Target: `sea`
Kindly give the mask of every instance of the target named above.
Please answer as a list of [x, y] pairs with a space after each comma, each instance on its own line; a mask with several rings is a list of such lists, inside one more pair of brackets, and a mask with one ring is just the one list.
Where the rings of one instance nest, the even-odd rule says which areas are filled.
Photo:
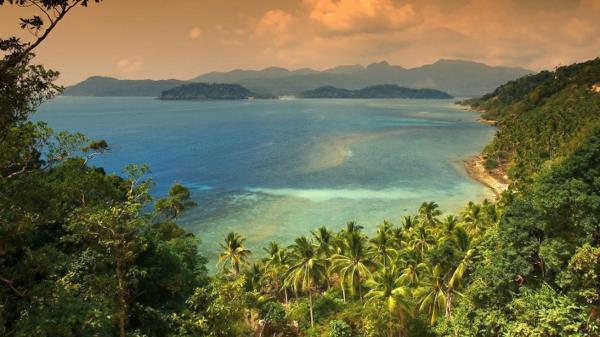
[[165, 195], [172, 184], [178, 182], [189, 188], [198, 206], [182, 216], [178, 222], [201, 240], [200, 250], [213, 264], [220, 248], [219, 243], [229, 231], [240, 232], [246, 239], [246, 244], [257, 257], [270, 240], [286, 244], [320, 226], [336, 230], [355, 220], [369, 233], [385, 220], [398, 224], [403, 215], [413, 214], [423, 201], [436, 201], [445, 213], [459, 212], [468, 201], [480, 201], [493, 196], [489, 190], [468, 176], [463, 166], [463, 161], [480, 152], [494, 135], [495, 128], [477, 122], [478, 114], [465, 110], [453, 100], [369, 99], [305, 99], [206, 101], [166, 101], [141, 97], [59, 97], [43, 104], [34, 119], [47, 121], [52, 129], [80, 132], [92, 139], [108, 141], [110, 151], [92, 160], [91, 165], [104, 167], [110, 174], [122, 174], [122, 170], [128, 163], [147, 164], [152, 168], [149, 176], [155, 183], [152, 193], [156, 198]]

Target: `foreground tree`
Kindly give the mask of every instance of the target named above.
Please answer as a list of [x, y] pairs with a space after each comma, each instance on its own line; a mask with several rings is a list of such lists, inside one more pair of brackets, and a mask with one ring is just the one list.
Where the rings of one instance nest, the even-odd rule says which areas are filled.
[[370, 289], [366, 294], [367, 304], [376, 303], [383, 303], [388, 313], [388, 337], [393, 336], [393, 317], [395, 313], [398, 317], [401, 332], [405, 329], [408, 317], [410, 316], [412, 307], [411, 291], [409, 286], [403, 282], [399, 272], [394, 266], [389, 268], [385, 268], [374, 274], [372, 278], [366, 282]]
[[444, 283], [444, 276], [440, 266], [436, 264], [436, 266], [428, 268], [428, 272], [425, 277], [420, 283], [414, 294], [416, 302], [419, 304], [419, 310], [428, 314], [431, 324], [434, 325], [437, 321], [439, 317], [445, 313], [447, 302], [447, 297], [446, 286]]
[[246, 264], [251, 253], [252, 252], [244, 247], [245, 238], [239, 234], [234, 232], [229, 232], [225, 238], [224, 243], [220, 243], [220, 245], [223, 250], [219, 256], [217, 264], [218, 266], [222, 266], [229, 264], [231, 271], [234, 276], [240, 276], [241, 266]]
[[372, 260], [378, 262], [382, 265], [384, 269], [388, 266], [390, 262], [397, 253], [397, 252], [393, 247], [393, 237], [392, 230], [393, 226], [389, 222], [385, 221], [382, 225], [378, 226], [376, 236], [369, 241], [369, 255]]
[[428, 202], [423, 202], [418, 211], [418, 217], [422, 224], [432, 227], [438, 224], [440, 219], [436, 218], [443, 213], [439, 210], [439, 205], [433, 201]]
[[347, 234], [343, 244], [343, 254], [337, 254], [332, 257], [332, 269], [339, 275], [342, 286], [347, 281], [352, 290], [357, 288], [360, 300], [364, 301], [362, 288], [363, 282], [367, 280], [371, 273], [370, 268], [376, 264], [370, 259], [367, 253], [365, 238], [359, 232], [354, 232], [351, 234]]
[[289, 266], [289, 255], [286, 249], [281, 247], [276, 242], [271, 242], [268, 247], [264, 249], [268, 256], [262, 260], [265, 266], [266, 274], [273, 282], [273, 286], [278, 292], [283, 290], [285, 304], [287, 307], [288, 301], [288, 288], [285, 282], [284, 276]]
[[290, 266], [285, 276], [286, 282], [291, 285], [295, 292], [308, 292], [311, 327], [314, 325], [313, 301], [312, 296], [319, 283], [326, 276], [326, 268], [323, 261], [318, 256], [317, 248], [305, 237], [301, 237], [296, 239], [294, 244], [290, 246], [291, 253], [290, 256]]
[[119, 336], [124, 337], [126, 333], [126, 326], [129, 315], [129, 305], [131, 298], [130, 284], [134, 283], [132, 270], [135, 259], [146, 248], [142, 232], [145, 225], [140, 213], [150, 200], [148, 192], [151, 182], [147, 180], [141, 180], [147, 172], [147, 168], [131, 166], [126, 169], [129, 176], [128, 180], [129, 188], [126, 194], [126, 198], [122, 203], [108, 204], [103, 207], [91, 209], [84, 208], [76, 211], [67, 225], [70, 234], [65, 238], [71, 242], [79, 244], [83, 243], [98, 252], [99, 256], [113, 260], [109, 263], [114, 266], [114, 283], [116, 291], [116, 303], [117, 311], [114, 316], [118, 318]]

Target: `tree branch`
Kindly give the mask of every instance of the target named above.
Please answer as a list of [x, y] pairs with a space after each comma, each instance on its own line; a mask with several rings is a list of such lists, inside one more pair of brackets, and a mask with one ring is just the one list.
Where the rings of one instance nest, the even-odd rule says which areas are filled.
[[7, 279], [0, 275], [0, 281], [4, 282], [14, 293], [20, 297], [24, 297], [24, 293], [23, 293], [14, 287], [13, 283], [14, 282], [8, 279]]
[[37, 38], [35, 42], [31, 44], [21, 52], [16, 53], [9, 56], [6, 62], [0, 64], [0, 73], [4, 73], [9, 69], [16, 66], [18, 64], [30, 53], [39, 45], [45, 40], [50, 33], [69, 11], [77, 5], [81, 3], [82, 0], [76, 0], [70, 5], [61, 5], [60, 10], [56, 9], [57, 15], [55, 19], [51, 21], [49, 26], [45, 30], [43, 34]]

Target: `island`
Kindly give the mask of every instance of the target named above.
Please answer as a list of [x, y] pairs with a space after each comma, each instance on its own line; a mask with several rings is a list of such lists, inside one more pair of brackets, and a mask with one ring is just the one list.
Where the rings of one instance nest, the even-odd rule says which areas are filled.
[[298, 97], [302, 98], [387, 98], [427, 99], [449, 99], [454, 97], [445, 92], [433, 89], [417, 89], [402, 87], [391, 84], [382, 84], [367, 87], [357, 90], [353, 90], [338, 88], [331, 86], [325, 86], [312, 90], [302, 92]]
[[158, 99], [165, 100], [233, 100], [259, 98], [273, 98], [271, 95], [257, 94], [238, 84], [208, 83], [191, 83], [178, 86], [174, 88], [163, 91]]

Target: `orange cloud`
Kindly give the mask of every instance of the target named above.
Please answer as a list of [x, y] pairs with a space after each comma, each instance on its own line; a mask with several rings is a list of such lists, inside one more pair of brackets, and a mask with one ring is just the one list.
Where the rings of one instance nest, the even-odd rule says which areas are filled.
[[[173, 0], [178, 5], [168, 9], [161, 0], [144, 0], [144, 16], [136, 16], [135, 26], [131, 24], [131, 17], [140, 11], [138, 1], [105, 1], [89, 10], [74, 11], [49, 38], [38, 52], [37, 61], [62, 72], [62, 83], [70, 84], [91, 75], [101, 74], [118, 77], [128, 74], [127, 78], [189, 78], [199, 73], [217, 70], [274, 66], [323, 68], [341, 64], [368, 63], [382, 60], [408, 67], [434, 62], [441, 58], [471, 59], [493, 65], [519, 66], [539, 70], [600, 56], [600, 0], [302, 0], [252, 1], [230, 0], [208, 1]], [[14, 34], [26, 39], [31, 37], [18, 28], [18, 18], [26, 11], [31, 12], [36, 9], [9, 6], [0, 10], [0, 30], [4, 38]], [[201, 39], [202, 43], [181, 43], [183, 39]], [[202, 22], [197, 31], [191, 23]], [[74, 40], [81, 48], [72, 49]], [[88, 38], [80, 37], [84, 30]], [[110, 45], [110, 48], [98, 48], [102, 45]]]
[[395, 31], [419, 24], [421, 20], [410, 3], [399, 6], [390, 0], [308, 0], [304, 3], [310, 8], [310, 18], [323, 26], [329, 33], [338, 34], [361, 33], [370, 33], [386, 31]]
[[293, 15], [281, 10], [269, 10], [261, 17], [256, 25], [255, 32], [255, 37], [268, 39], [277, 46], [283, 46], [295, 39], [297, 31], [292, 28], [296, 24], [297, 20]]
[[194, 27], [189, 31], [188, 36], [191, 39], [197, 39], [203, 36], [203, 30], [198, 27]]

